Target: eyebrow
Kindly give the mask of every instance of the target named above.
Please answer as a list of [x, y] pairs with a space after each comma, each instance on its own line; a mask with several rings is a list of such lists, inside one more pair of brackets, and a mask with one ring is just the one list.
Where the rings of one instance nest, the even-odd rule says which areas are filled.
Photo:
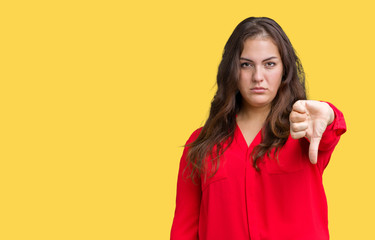
[[[272, 56], [268, 58], [263, 60], [262, 62], [264, 62], [278, 57], [275, 56]], [[240, 60], [244, 60], [248, 61], [253, 62], [252, 60], [242, 57], [240, 57]]]

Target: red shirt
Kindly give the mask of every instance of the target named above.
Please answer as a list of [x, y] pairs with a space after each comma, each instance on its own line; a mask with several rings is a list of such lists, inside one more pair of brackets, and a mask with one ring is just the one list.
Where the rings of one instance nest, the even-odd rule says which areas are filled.
[[[319, 147], [317, 164], [311, 164], [308, 155], [309, 143], [306, 138], [296, 140], [289, 137], [279, 154], [279, 164], [272, 158], [264, 157], [264, 161], [258, 161], [258, 165], [261, 171], [257, 172], [252, 165], [249, 157], [254, 147], [261, 142], [261, 132], [259, 132], [248, 148], [246, 142], [238, 126], [236, 126], [233, 142], [223, 155], [218, 172], [211, 178], [204, 182], [202, 177], [197, 185], [185, 176], [189, 175], [184, 172], [188, 148], [185, 147], [180, 163], [177, 186], [176, 208], [171, 231], [171, 240], [295, 240], [324, 240], [329, 239], [327, 210], [327, 203], [322, 181], [322, 174], [340, 137], [347, 130], [343, 115], [339, 110], [329, 103], [335, 114], [335, 119], [327, 128], [322, 137]], [[201, 131], [199, 127], [188, 139], [187, 144], [195, 140]]]

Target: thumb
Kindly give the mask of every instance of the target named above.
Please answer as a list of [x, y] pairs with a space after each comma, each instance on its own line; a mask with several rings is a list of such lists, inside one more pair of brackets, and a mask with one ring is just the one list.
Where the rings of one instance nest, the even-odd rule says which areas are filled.
[[309, 157], [310, 161], [312, 164], [316, 164], [317, 163], [318, 153], [319, 144], [321, 139], [321, 137], [312, 137], [310, 141], [309, 152]]

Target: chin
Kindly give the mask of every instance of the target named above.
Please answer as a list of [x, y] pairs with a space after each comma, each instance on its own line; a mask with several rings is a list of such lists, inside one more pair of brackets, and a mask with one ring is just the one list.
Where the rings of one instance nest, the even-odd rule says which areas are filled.
[[258, 100], [256, 101], [249, 101], [247, 102], [250, 106], [255, 107], [264, 107], [270, 104], [273, 101], [263, 100]]
[[271, 105], [269, 104], [257, 104], [259, 105], [255, 105], [252, 107], [261, 108], [266, 107]]
[[272, 100], [270, 101], [260, 101], [252, 103], [251, 106], [261, 108], [259, 107], [264, 107], [271, 106], [272, 102]]

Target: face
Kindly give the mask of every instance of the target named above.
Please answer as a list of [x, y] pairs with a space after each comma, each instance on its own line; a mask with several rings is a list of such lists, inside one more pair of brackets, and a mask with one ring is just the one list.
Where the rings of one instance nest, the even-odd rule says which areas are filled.
[[272, 100], [275, 98], [282, 79], [283, 71], [283, 64], [277, 47], [269, 38], [253, 38], [251, 39], [247, 39], [244, 43], [244, 48], [240, 56], [240, 76], [238, 86], [240, 92], [242, 96], [243, 102], [247, 108], [270, 108]]

